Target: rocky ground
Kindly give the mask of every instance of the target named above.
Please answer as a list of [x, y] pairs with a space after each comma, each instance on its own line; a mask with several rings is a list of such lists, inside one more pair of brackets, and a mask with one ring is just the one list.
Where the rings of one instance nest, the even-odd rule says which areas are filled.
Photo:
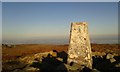
[[117, 44], [91, 44], [92, 48], [93, 67], [93, 69], [90, 69], [84, 66], [80, 66], [79, 68], [73, 65], [77, 65], [73, 63], [71, 66], [69, 63], [68, 65], [66, 60], [67, 60], [66, 56], [67, 56], [68, 45], [33, 45], [31, 44], [27, 45], [2, 45], [2, 72], [120, 72], [120, 49]]

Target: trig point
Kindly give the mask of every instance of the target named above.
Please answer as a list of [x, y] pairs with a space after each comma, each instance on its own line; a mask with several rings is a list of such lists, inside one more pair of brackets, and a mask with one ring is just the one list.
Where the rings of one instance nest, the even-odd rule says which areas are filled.
[[78, 64], [78, 66], [83, 66], [83, 65], [91, 69], [92, 69], [92, 56], [90, 43], [88, 31], [88, 27], [86, 22], [72, 22], [71, 25], [70, 38], [69, 42], [70, 40], [68, 51], [68, 63]]

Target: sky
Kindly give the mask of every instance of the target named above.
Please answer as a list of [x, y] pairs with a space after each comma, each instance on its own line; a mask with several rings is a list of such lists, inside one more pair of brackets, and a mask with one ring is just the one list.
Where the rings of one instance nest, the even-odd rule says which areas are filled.
[[118, 2], [120, 0], [0, 0], [3, 2]]
[[88, 26], [89, 30], [90, 38], [92, 41], [95, 40], [107, 40], [106, 42], [110, 42], [108, 40], [117, 40], [118, 34], [118, 3], [116, 2], [3, 2], [2, 5], [2, 42], [5, 43], [39, 43], [52, 44], [56, 43], [57, 44], [61, 44], [68, 43], [69, 39], [70, 32], [70, 28], [71, 22], [88, 22]]

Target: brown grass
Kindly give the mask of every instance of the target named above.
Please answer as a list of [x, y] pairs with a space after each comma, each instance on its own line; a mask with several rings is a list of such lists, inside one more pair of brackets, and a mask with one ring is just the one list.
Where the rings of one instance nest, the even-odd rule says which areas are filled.
[[[16, 45], [16, 47], [14, 48], [10, 48], [2, 47], [2, 59], [4, 60], [8, 59], [12, 59], [16, 58], [20, 56], [25, 56], [26, 55], [38, 53], [43, 52], [48, 52], [52, 50], [57, 50], [58, 52], [63, 51], [67, 52], [68, 48], [68, 45], [52, 45], [38, 44], [19, 44], [21, 45]], [[100, 52], [111, 52], [120, 53], [120, 49], [118, 48], [118, 44], [91, 44], [92, 48], [92, 51], [95, 52], [95, 51]]]

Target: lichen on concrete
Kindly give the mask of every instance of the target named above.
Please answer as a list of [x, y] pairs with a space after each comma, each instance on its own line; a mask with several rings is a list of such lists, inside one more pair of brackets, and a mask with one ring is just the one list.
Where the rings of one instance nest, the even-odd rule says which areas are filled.
[[68, 52], [68, 63], [69, 63], [73, 62], [78, 64], [79, 65], [83, 65], [91, 69], [92, 67], [92, 56], [90, 42], [88, 31], [88, 27], [86, 22], [73, 22], [71, 25], [70, 38], [70, 42]]

